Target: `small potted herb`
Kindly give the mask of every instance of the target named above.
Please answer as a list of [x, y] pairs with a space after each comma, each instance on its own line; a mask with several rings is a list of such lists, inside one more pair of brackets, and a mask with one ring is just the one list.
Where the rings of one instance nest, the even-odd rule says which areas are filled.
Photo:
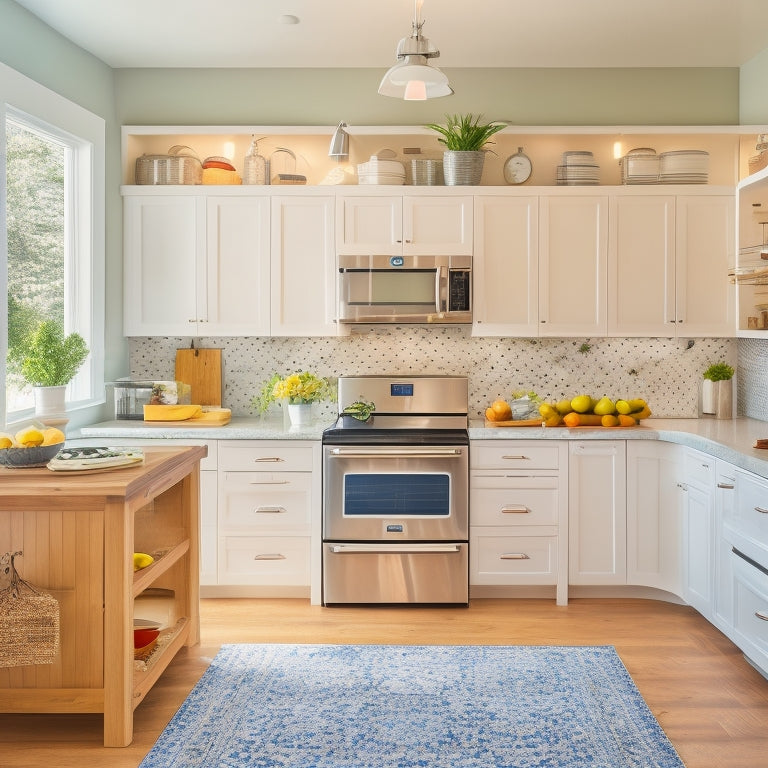
[[702, 405], [701, 409], [703, 414], [713, 415], [719, 418], [732, 418], [732, 378], [735, 372], [733, 367], [724, 362], [711, 364], [703, 373], [702, 392]]
[[445, 146], [443, 162], [445, 185], [478, 185], [481, 179], [485, 156], [484, 148], [494, 134], [506, 127], [505, 123], [495, 122], [481, 123], [481, 116], [468, 115], [446, 115], [447, 122], [445, 126], [436, 124], [427, 124], [426, 127], [439, 133], [438, 141]]

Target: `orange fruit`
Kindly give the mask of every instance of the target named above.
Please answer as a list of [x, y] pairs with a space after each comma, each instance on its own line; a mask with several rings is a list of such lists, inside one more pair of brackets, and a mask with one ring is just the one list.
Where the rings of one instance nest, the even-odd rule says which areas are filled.
[[492, 402], [491, 408], [496, 415], [496, 421], [502, 421], [510, 419], [512, 415], [511, 406], [505, 401], [500, 399]]

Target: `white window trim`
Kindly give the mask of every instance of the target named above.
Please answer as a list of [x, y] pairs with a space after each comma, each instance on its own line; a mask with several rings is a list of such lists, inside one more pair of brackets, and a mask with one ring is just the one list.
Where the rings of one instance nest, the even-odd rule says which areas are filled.
[[[33, 124], [37, 122], [47, 123], [81, 141], [81, 148], [78, 154], [82, 162], [91, 164], [90, 188], [84, 189], [76, 185], [72, 207], [79, 217], [78, 230], [86, 240], [77, 243], [76, 247], [88, 249], [90, 256], [90, 280], [87, 286], [84, 281], [75, 283], [75, 292], [90, 291], [90, 302], [78, 302], [66, 311], [76, 312], [86, 305], [91, 316], [86, 324], [90, 326], [89, 351], [91, 397], [68, 403], [68, 410], [81, 409], [105, 402], [104, 370], [105, 352], [105, 120], [5, 65], [0, 63], [0, 181], [0, 317], [7, 317], [7, 254], [5, 124], [5, 115], [20, 115]], [[5, 384], [7, 343], [3, 333], [0, 342], [0, 380]], [[6, 421], [4, 391], [0, 404], [0, 424]], [[85, 157], [85, 146], [91, 150]]]

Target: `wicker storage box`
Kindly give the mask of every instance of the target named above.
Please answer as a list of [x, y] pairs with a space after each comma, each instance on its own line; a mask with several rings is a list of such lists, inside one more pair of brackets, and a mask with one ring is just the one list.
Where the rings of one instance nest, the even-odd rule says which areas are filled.
[[167, 155], [143, 155], [136, 160], [135, 175], [135, 184], [140, 185], [192, 185], [201, 184], [203, 180], [203, 171], [201, 161], [190, 148], [180, 145], [171, 146]]
[[58, 652], [60, 627], [58, 601], [50, 595], [42, 593], [20, 577], [15, 568], [14, 557], [21, 553], [7, 554], [2, 557], [3, 575], [9, 573], [10, 585], [0, 590], [0, 667], [12, 667], [53, 663]]

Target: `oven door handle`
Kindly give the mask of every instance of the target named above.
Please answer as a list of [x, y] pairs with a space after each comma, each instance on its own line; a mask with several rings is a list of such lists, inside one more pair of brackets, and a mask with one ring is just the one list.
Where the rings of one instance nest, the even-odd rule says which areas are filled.
[[437, 447], [427, 448], [387, 447], [373, 448], [367, 447], [365, 448], [333, 448], [329, 450], [329, 455], [335, 457], [376, 458], [380, 457], [391, 458], [438, 458], [462, 456], [463, 448]]
[[455, 553], [461, 550], [461, 544], [333, 544], [328, 546], [330, 552], [336, 554], [385, 554], [394, 553], [398, 554], [431, 553]]

